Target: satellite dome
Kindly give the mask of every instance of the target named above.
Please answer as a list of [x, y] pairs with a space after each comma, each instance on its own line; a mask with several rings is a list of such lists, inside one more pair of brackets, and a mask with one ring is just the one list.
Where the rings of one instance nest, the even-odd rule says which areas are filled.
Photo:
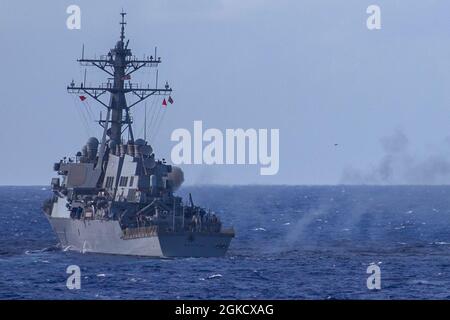
[[145, 155], [148, 156], [150, 156], [152, 154], [153, 150], [151, 146], [149, 145], [144, 145], [146, 146], [141, 146], [140, 148], [140, 152]]
[[99, 145], [99, 142], [97, 138], [95, 137], [90, 137], [87, 142], [86, 144], [87, 146], [96, 147]]
[[148, 158], [145, 158], [144, 160], [144, 164], [147, 169], [151, 169], [155, 168], [156, 164], [156, 162], [154, 158], [152, 157]]
[[144, 139], [138, 138], [140, 139], [135, 140], [135, 145], [137, 145], [141, 146], [146, 145], [146, 141]]

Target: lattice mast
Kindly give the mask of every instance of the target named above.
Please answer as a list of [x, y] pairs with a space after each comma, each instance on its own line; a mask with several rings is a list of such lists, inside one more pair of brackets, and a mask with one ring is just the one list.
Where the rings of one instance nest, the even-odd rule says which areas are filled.
[[[104, 129], [100, 158], [102, 158], [104, 150], [106, 135], [118, 145], [122, 143], [122, 133], [128, 128], [129, 138], [134, 143], [134, 137], [132, 127], [132, 119], [130, 115], [130, 109], [147, 98], [153, 95], [166, 95], [171, 94], [172, 90], [166, 81], [164, 88], [158, 88], [158, 81], [156, 75], [156, 84], [155, 88], [150, 88], [150, 85], [143, 87], [135, 83], [131, 83], [131, 74], [143, 67], [157, 67], [161, 62], [161, 58], [156, 56], [157, 52], [155, 48], [155, 57], [151, 56], [139, 59], [132, 55], [131, 50], [128, 48], [129, 40], [125, 41], [125, 18], [126, 12], [121, 12], [121, 26], [120, 39], [114, 48], [110, 50], [108, 54], [100, 57], [100, 59], [88, 59], [84, 58], [84, 49], [83, 47], [82, 58], [77, 60], [83, 66], [94, 66], [109, 74], [112, 78], [108, 78], [108, 82], [95, 87], [87, 86], [84, 79], [80, 86], [76, 86], [73, 80], [67, 88], [68, 92], [77, 94], [84, 93], [88, 95], [102, 105], [107, 108], [107, 115], [105, 120], [100, 119], [99, 123]], [[126, 96], [129, 92], [134, 94], [138, 99], [127, 106]], [[105, 93], [110, 93], [110, 98], [108, 105], [100, 99]]]

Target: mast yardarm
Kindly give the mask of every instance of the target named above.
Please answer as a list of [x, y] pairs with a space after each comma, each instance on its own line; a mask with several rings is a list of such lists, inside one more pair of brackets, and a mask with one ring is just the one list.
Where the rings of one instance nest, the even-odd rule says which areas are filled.
[[[128, 48], [129, 40], [125, 41], [125, 18], [126, 12], [121, 12], [121, 27], [120, 37], [114, 48], [110, 50], [108, 54], [102, 56], [98, 59], [88, 59], [84, 57], [84, 47], [82, 58], [77, 60], [83, 66], [94, 66], [105, 72], [110, 76], [107, 83], [96, 86], [86, 86], [85, 80], [77, 87], [73, 81], [67, 88], [68, 92], [76, 94], [85, 93], [108, 109], [106, 120], [99, 120], [99, 124], [104, 128], [103, 140], [108, 136], [113, 141], [117, 144], [120, 144], [122, 139], [123, 125], [128, 131], [130, 140], [134, 143], [134, 137], [132, 127], [132, 120], [130, 116], [130, 109], [134, 106], [153, 95], [167, 95], [173, 92], [167, 82], [164, 87], [159, 89], [156, 81], [156, 88], [150, 88], [150, 84], [145, 87], [131, 82], [131, 74], [143, 67], [157, 67], [161, 62], [161, 58], [155, 56], [148, 56], [143, 59], [138, 59], [132, 55], [131, 50]], [[126, 94], [132, 93], [137, 99], [129, 105], [127, 105]], [[106, 93], [111, 93], [108, 105], [100, 99]], [[101, 141], [104, 146], [105, 141]]]

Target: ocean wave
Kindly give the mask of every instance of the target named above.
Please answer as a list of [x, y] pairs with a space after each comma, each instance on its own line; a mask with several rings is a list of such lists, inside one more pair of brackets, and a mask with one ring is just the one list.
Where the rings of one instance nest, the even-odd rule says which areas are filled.
[[221, 275], [223, 274], [213, 274], [205, 278], [199, 278], [199, 280], [204, 281], [210, 279], [215, 279], [224, 277]]
[[42, 253], [47, 252], [51, 252], [59, 250], [59, 247], [57, 246], [50, 246], [52, 247], [48, 247], [41, 249], [25, 250], [24, 254], [27, 255], [39, 254]]
[[431, 243], [433, 245], [450, 245], [450, 242], [446, 242], [442, 241], [439, 242], [440, 241]]
[[442, 283], [438, 281], [431, 281], [423, 279], [418, 279], [414, 280], [408, 281], [408, 284], [417, 285], [425, 285], [434, 286], [438, 286], [442, 285]]

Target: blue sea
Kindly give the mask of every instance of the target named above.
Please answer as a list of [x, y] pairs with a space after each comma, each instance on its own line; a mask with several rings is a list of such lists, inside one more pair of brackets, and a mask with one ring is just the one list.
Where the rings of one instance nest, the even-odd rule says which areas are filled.
[[[444, 186], [232, 186], [183, 187], [178, 193], [184, 196], [192, 192], [195, 203], [212, 209], [219, 213], [224, 224], [234, 226], [236, 235], [225, 258], [197, 258], [157, 259], [64, 252], [58, 247], [58, 242], [41, 210], [41, 204], [51, 193], [43, 187], [0, 187], [0, 299], [450, 299], [450, 187]], [[81, 269], [81, 290], [69, 290], [66, 286], [66, 267], [77, 264]], [[367, 266], [377, 264], [381, 271], [381, 290], [367, 289]]]

